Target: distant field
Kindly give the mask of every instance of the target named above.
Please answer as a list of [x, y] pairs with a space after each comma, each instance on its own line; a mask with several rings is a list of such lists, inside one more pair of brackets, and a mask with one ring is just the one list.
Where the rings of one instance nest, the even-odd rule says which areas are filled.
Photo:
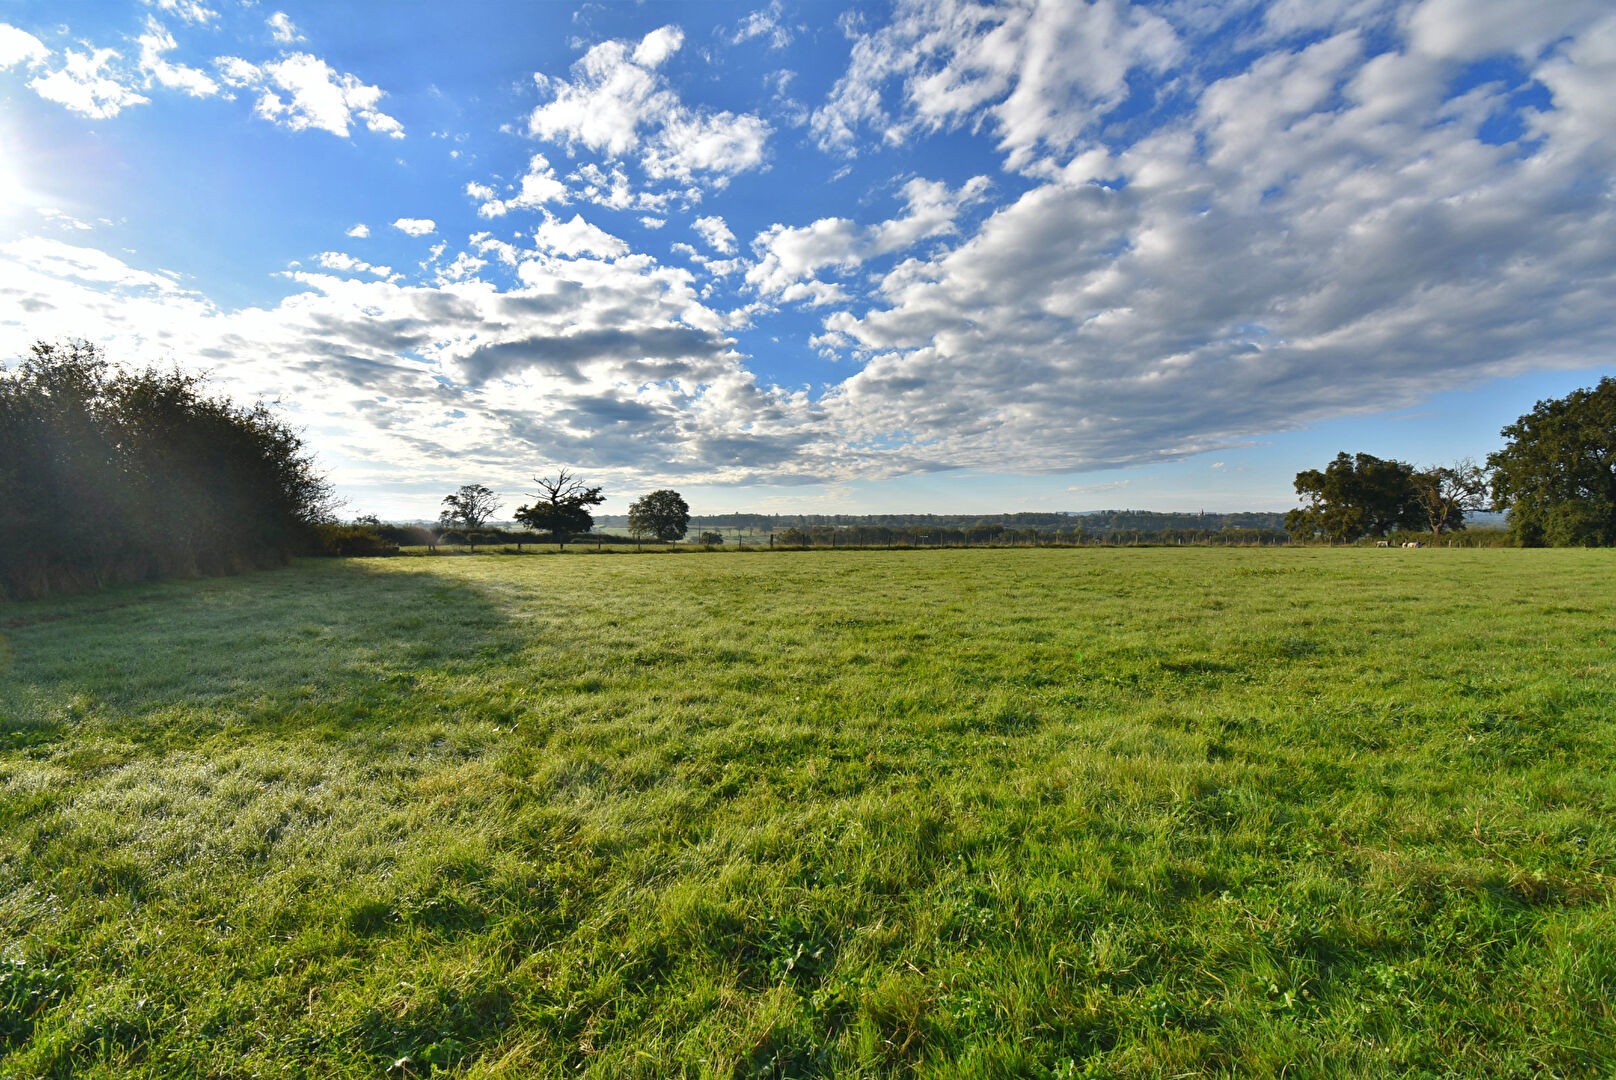
[[1611, 1075], [1616, 1064], [1616, 556], [1584, 551], [1194, 548], [544, 555], [305, 563], [289, 570], [0, 608], [0, 1076], [732, 1076]]

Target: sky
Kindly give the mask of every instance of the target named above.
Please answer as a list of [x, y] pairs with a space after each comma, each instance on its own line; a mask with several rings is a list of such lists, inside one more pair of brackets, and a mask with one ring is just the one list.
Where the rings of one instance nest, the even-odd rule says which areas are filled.
[[470, 482], [501, 492], [504, 517], [560, 467], [606, 489], [608, 514], [656, 487], [681, 490], [696, 513], [1282, 510], [1296, 505], [1292, 477], [1346, 450], [1430, 465], [1486, 456], [1516, 416], [1616, 370], [1616, 9], [1606, 0], [1004, 0], [370, 3], [282, 0], [0, 0], [0, 360], [21, 357], [33, 341], [88, 338], [119, 364], [209, 371], [216, 393], [278, 402], [353, 515], [435, 519], [442, 496]]

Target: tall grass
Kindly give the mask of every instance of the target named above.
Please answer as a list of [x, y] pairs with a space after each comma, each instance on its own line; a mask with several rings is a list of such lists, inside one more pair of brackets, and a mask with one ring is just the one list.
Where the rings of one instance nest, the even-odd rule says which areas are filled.
[[237, 579], [164, 585], [0, 609], [0, 1068], [5, 1076], [623, 1076], [1594, 1075], [1616, 1071], [1616, 927], [1613, 915], [1616, 588], [1609, 553], [1584, 551], [1091, 549], [475, 558], [315, 564]]

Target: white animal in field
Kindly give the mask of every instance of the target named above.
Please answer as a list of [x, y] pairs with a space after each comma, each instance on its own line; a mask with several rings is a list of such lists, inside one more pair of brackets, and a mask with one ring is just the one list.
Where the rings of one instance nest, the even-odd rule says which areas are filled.
[[1389, 548], [1391, 545], [1389, 541], [1382, 540], [1376, 543], [1377, 548]]
[[1417, 541], [1409, 541], [1401, 545], [1405, 548], [1419, 548], [1423, 546], [1421, 542]]

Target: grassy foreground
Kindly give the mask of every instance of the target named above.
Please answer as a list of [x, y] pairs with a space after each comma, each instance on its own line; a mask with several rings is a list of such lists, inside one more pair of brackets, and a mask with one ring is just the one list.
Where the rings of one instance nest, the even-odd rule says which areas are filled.
[[307, 563], [290, 570], [0, 608], [0, 1076], [745, 1076], [1595, 1075], [1616, 1073], [1616, 558], [1587, 551], [1087, 549], [500, 557]]

